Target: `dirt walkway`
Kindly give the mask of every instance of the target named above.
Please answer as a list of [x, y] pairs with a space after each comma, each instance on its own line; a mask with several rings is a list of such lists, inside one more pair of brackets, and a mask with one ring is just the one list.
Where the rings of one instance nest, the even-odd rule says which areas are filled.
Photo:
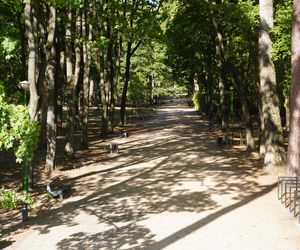
[[[30, 229], [11, 237], [12, 244], [6, 249], [179, 249], [235, 249], [300, 250], [300, 227], [297, 222], [276, 198], [276, 177], [264, 174], [256, 154], [246, 152], [244, 148], [218, 147], [215, 142], [215, 135], [208, 131], [207, 124], [190, 108], [178, 106], [164, 106], [153, 119], [139, 123], [139, 130], [131, 134], [129, 138], [115, 139], [120, 145], [120, 155], [109, 156], [106, 160], [88, 162], [86, 166], [76, 170], [70, 170], [64, 173], [72, 183], [76, 190], [71, 197], [58, 204], [49, 213], [30, 219]], [[92, 147], [100, 149], [99, 142], [93, 142]]]

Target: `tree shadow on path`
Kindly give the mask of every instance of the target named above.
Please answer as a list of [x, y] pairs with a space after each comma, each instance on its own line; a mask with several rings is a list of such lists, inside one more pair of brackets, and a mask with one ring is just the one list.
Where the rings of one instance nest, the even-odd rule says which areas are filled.
[[[23, 242], [19, 242], [20, 246], [35, 244], [51, 239], [51, 244], [59, 249], [161, 249], [179, 240], [223, 215], [248, 203], [272, 190], [273, 184], [266, 185], [259, 183], [257, 179], [264, 176], [259, 159], [252, 158], [250, 153], [239, 149], [234, 150], [230, 147], [218, 147], [215, 142], [215, 136], [208, 132], [207, 121], [199, 119], [199, 115], [190, 109], [170, 110], [165, 111], [161, 110], [156, 117], [156, 121], [144, 121], [142, 130], [135, 133], [123, 149], [123, 153], [118, 156], [117, 161], [113, 158], [109, 159], [103, 163], [107, 168], [97, 168], [93, 171], [69, 178], [76, 191], [74, 199], [65, 200], [60, 207], [53, 208], [48, 212], [31, 219], [29, 223], [31, 227], [29, 235]], [[182, 216], [197, 216], [173, 227], [171, 223], [177, 223]], [[160, 235], [157, 229], [166, 227], [171, 229]]]

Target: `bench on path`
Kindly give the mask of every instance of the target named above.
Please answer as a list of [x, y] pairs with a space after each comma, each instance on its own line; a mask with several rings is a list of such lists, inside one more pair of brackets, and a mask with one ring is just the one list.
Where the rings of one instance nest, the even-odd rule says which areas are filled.
[[129, 136], [127, 131], [125, 131], [121, 130], [120, 133], [120, 137], [123, 138], [127, 138]]
[[[289, 207], [289, 211], [292, 212], [292, 210], [295, 218], [298, 214], [300, 224], [300, 180], [298, 177], [284, 176], [280, 176], [282, 177], [278, 177], [278, 185], [277, 189], [278, 195], [278, 199], [286, 206], [284, 207]], [[297, 211], [297, 206], [298, 208], [298, 212]]]
[[63, 183], [60, 179], [59, 177], [55, 177], [52, 181], [47, 184], [47, 191], [49, 195], [53, 198], [59, 197], [61, 200], [65, 197], [64, 196], [65, 193], [70, 191], [71, 189], [71, 184], [67, 183]]

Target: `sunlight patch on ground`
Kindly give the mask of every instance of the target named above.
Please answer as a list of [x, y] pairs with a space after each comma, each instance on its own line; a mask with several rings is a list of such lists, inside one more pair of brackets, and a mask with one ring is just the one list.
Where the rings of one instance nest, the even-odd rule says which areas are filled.
[[179, 108], [173, 109], [175, 108], [171, 106], [170, 108], [162, 108], [156, 109], [160, 112], [169, 112], [173, 113], [180, 112], [192, 112], [196, 111], [192, 108]]
[[201, 160], [202, 162], [207, 163], [213, 163], [218, 161], [219, 162], [223, 162], [228, 161], [228, 158], [227, 158], [223, 156], [208, 156], [206, 157], [202, 157]]
[[159, 241], [170, 235], [191, 224], [196, 221], [204, 215], [204, 212], [200, 215], [196, 213], [188, 212], [164, 212], [162, 213], [149, 215], [148, 219], [138, 222], [138, 224], [149, 229], [155, 236], [152, 240]]
[[174, 191], [179, 191], [196, 192], [202, 192], [207, 190], [208, 188], [205, 186], [203, 186], [203, 181], [182, 181], [177, 184], [177, 185], [172, 187], [171, 190]]

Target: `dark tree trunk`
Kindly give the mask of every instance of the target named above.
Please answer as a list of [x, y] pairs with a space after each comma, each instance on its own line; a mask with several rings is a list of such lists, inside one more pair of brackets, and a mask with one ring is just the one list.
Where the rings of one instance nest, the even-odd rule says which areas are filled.
[[33, 17], [33, 3], [35, 0], [28, 2], [25, 5], [25, 12], [24, 10], [25, 18], [25, 24], [26, 32], [28, 40], [29, 55], [28, 60], [28, 80], [30, 83], [30, 95], [29, 108], [30, 116], [32, 120], [37, 120], [38, 104], [39, 99], [37, 87], [36, 82], [36, 55], [37, 51], [36, 44], [36, 32]]
[[300, 107], [299, 103], [300, 95], [300, 1], [294, 0], [293, 3], [292, 36], [291, 67], [292, 65], [291, 74], [291, 80], [292, 80], [290, 96], [290, 113], [291, 117], [290, 122], [290, 127], [288, 149], [288, 156], [287, 169], [288, 175], [295, 176], [300, 176]]
[[79, 79], [81, 59], [81, 51], [79, 43], [79, 38], [78, 38], [81, 33], [81, 15], [80, 11], [77, 11], [76, 25], [76, 29], [77, 37], [75, 40], [75, 64], [73, 68], [72, 59], [72, 34], [71, 29], [72, 15], [71, 10], [69, 10], [68, 17], [68, 22], [66, 28], [66, 66], [68, 89], [68, 104], [67, 125], [66, 138], [65, 149], [65, 153], [68, 158], [74, 158], [74, 150], [75, 152], [74, 145], [75, 122], [76, 108], [76, 87]]
[[48, 90], [47, 107], [47, 142], [46, 163], [46, 167], [48, 167], [49, 172], [52, 173], [55, 167], [56, 151], [56, 109], [55, 86], [55, 78], [56, 54], [54, 43], [55, 32], [56, 26], [56, 10], [54, 6], [50, 6], [49, 29], [46, 50], [49, 55], [47, 55], [47, 61], [46, 78]]
[[109, 133], [113, 133], [114, 123], [114, 115], [115, 101], [114, 96], [115, 92], [114, 73], [113, 51], [113, 44], [112, 27], [108, 23], [107, 30], [107, 38], [109, 39], [109, 43], [107, 51], [107, 80], [108, 84], [107, 85], [109, 88], [109, 110], [108, 129]]
[[64, 94], [64, 87], [66, 83], [65, 60], [65, 48], [64, 43], [65, 31], [63, 25], [57, 27], [58, 29], [57, 35], [56, 50], [57, 57], [56, 66], [57, 83], [56, 86], [56, 113], [57, 135], [60, 135], [59, 136], [63, 134], [62, 121], [63, 123], [63, 116]]
[[[89, 99], [89, 88], [90, 66], [90, 53], [89, 48], [88, 41], [83, 42], [83, 103], [82, 108], [83, 106], [82, 115], [82, 126], [81, 145], [81, 149], [87, 149], [88, 147], [88, 121]], [[86, 14], [83, 11], [82, 24], [82, 34], [87, 40], [91, 39], [90, 35], [87, 34], [91, 34], [92, 31], [91, 26], [89, 30], [87, 30]]]
[[124, 83], [122, 95], [121, 102], [120, 117], [122, 125], [126, 124], [125, 123], [125, 118], [127, 95], [127, 91], [129, 82], [130, 74], [131, 53], [131, 51], [132, 43], [129, 41], [127, 44], [126, 58], [126, 62], [124, 79]]
[[106, 83], [107, 85], [106, 76], [107, 74], [104, 59], [104, 55], [102, 50], [100, 50], [100, 80], [99, 84], [101, 97], [101, 109], [102, 107], [101, 114], [101, 135], [104, 139], [107, 136], [108, 132], [108, 107], [107, 96], [107, 92]]

